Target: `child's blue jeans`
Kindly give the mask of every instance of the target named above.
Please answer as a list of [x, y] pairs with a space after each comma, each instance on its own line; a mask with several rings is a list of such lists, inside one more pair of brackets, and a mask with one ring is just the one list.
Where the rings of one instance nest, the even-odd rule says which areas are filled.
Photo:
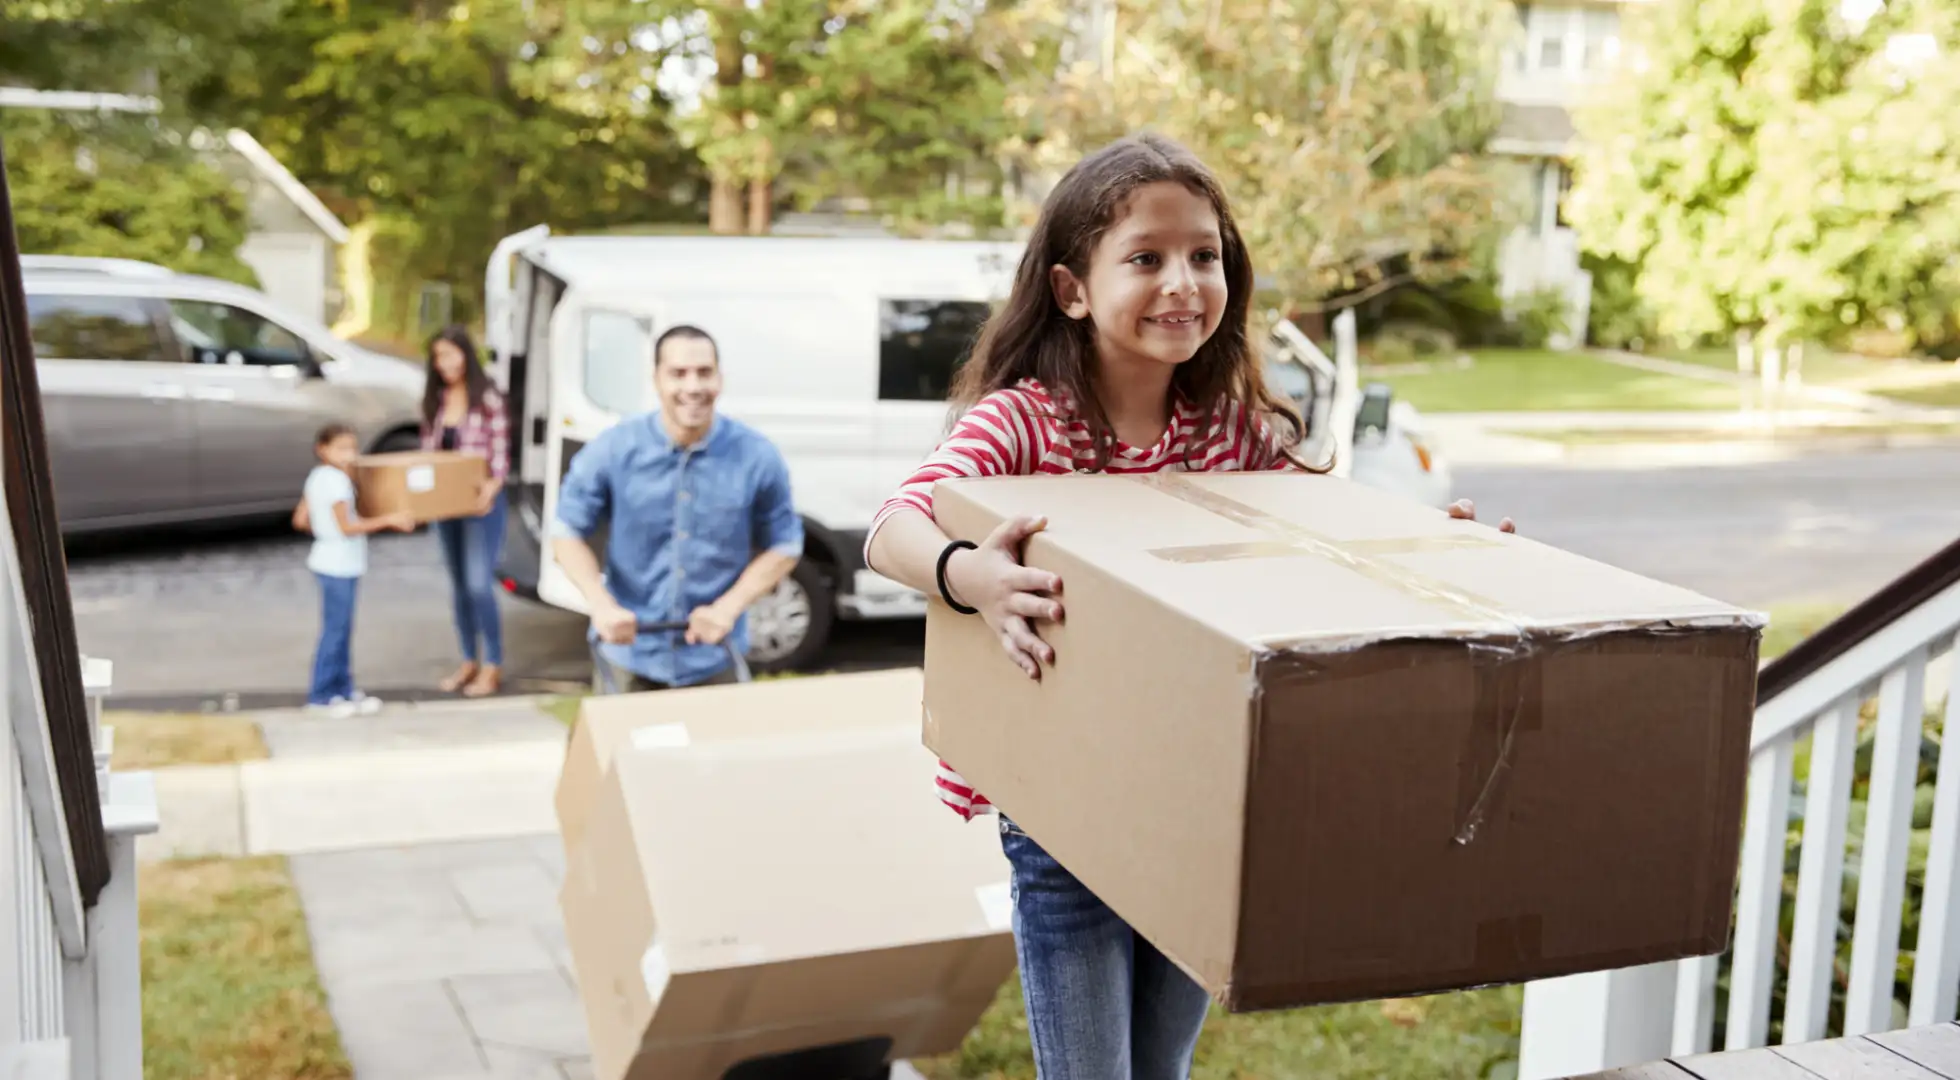
[[357, 589], [359, 578], [328, 575], [315, 572], [321, 590], [322, 604], [321, 632], [316, 650], [308, 697], [308, 704], [327, 705], [339, 699], [352, 700], [356, 694], [351, 669], [351, 641]]
[[1202, 988], [1127, 924], [1003, 814], [998, 828], [1011, 869], [1014, 932], [1038, 1080], [1187, 1080], [1210, 1000]]

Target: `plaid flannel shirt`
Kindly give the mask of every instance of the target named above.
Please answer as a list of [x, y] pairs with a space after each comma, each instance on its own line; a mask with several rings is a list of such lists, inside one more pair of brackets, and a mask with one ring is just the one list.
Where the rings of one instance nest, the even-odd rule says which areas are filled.
[[[500, 482], [506, 480], [510, 457], [510, 424], [504, 400], [499, 391], [488, 389], [480, 406], [469, 411], [458, 428], [457, 451], [485, 458], [489, 462], [489, 477]], [[421, 435], [421, 445], [424, 450], [436, 450], [441, 448], [442, 426], [438, 423], [424, 423]]]

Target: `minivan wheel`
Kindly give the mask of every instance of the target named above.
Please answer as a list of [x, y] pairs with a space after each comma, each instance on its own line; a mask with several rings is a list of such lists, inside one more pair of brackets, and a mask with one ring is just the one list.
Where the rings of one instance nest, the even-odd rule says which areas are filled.
[[758, 600], [747, 612], [749, 647], [747, 659], [754, 672], [771, 673], [797, 670], [813, 663], [829, 639], [835, 616], [835, 592], [822, 565], [805, 557], [771, 593]]

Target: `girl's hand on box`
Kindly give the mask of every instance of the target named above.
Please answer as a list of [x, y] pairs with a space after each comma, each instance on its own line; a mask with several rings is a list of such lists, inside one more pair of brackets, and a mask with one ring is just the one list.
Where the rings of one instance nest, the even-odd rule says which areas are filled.
[[1010, 658], [1032, 679], [1040, 679], [1041, 664], [1054, 664], [1054, 650], [1033, 631], [1033, 620], [1062, 621], [1064, 611], [1058, 598], [1063, 584], [1057, 575], [1021, 565], [1020, 549], [1027, 538], [1046, 527], [1045, 517], [1020, 517], [1004, 522], [975, 549], [957, 551], [946, 564], [947, 583], [956, 600], [977, 610]]
[[[1476, 521], [1475, 505], [1470, 499], [1460, 499], [1450, 505], [1448, 511], [1449, 517], [1466, 520]], [[1516, 534], [1515, 524], [1508, 516], [1500, 521], [1498, 527], [1501, 532]]]
[[391, 515], [387, 518], [388, 527], [396, 531], [406, 533], [413, 532], [416, 527], [416, 521], [412, 514], [406, 511], [402, 511]]

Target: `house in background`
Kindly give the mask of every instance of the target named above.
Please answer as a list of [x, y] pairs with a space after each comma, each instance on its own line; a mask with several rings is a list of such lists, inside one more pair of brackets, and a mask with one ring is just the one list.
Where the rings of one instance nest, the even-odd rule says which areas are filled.
[[[258, 276], [260, 288], [285, 308], [325, 323], [332, 323], [343, 303], [338, 267], [339, 248], [349, 240], [350, 230], [310, 190], [248, 133], [235, 129], [219, 135], [206, 132], [193, 137], [193, 144], [244, 188], [248, 199], [247, 236], [237, 255]], [[0, 108], [32, 108], [150, 113], [158, 110], [155, 99], [134, 95], [44, 90], [0, 85]], [[39, 254], [97, 255], [101, 252], [77, 252]]]
[[249, 186], [249, 232], [237, 255], [258, 275], [261, 289], [283, 306], [330, 325], [338, 315], [344, 299], [339, 283], [338, 252], [350, 237], [350, 230], [301, 182], [248, 133], [235, 128], [226, 134], [224, 143], [232, 153], [223, 164]]
[[1520, 34], [1509, 53], [1496, 91], [1504, 113], [1488, 152], [1516, 161], [1530, 212], [1526, 222], [1504, 240], [1499, 259], [1499, 293], [1508, 300], [1539, 290], [1556, 290], [1566, 296], [1569, 332], [1551, 342], [1556, 349], [1582, 345], [1590, 308], [1591, 276], [1581, 266], [1578, 236], [1565, 222], [1561, 203], [1573, 180], [1569, 164], [1577, 139], [1571, 112], [1584, 93], [1619, 60], [1622, 49], [1621, 18], [1623, 7], [1652, 0], [1557, 0], [1549, 3], [1519, 3]]

